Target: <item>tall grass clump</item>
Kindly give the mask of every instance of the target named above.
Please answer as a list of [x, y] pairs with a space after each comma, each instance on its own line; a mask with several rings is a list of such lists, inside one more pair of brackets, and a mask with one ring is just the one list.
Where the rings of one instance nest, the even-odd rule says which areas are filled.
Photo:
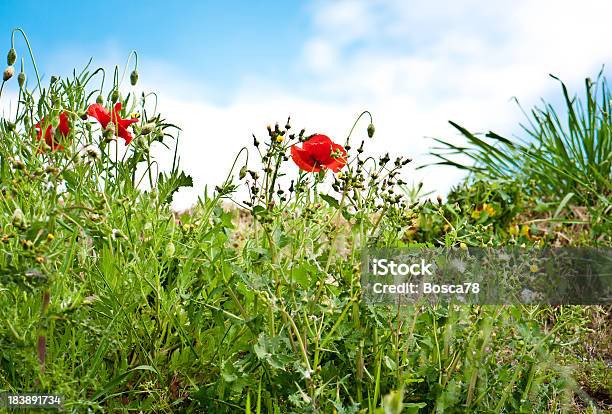
[[[589, 77], [585, 81], [585, 91], [583, 99], [571, 95], [565, 84], [561, 82], [564, 106], [561, 111], [545, 101], [526, 114], [528, 123], [521, 125], [525, 135], [524, 139], [512, 140], [493, 132], [480, 137], [454, 122], [450, 122], [467, 140], [470, 146], [459, 146], [442, 139], [435, 140], [443, 145], [432, 152], [441, 161], [437, 164], [450, 165], [492, 179], [508, 179], [522, 181], [533, 181], [536, 193], [560, 201], [573, 197], [583, 205], [602, 203], [608, 204], [612, 189], [612, 138], [611, 97], [606, 78], [600, 73], [594, 83]], [[466, 157], [471, 163], [467, 164], [454, 159], [454, 154]]]

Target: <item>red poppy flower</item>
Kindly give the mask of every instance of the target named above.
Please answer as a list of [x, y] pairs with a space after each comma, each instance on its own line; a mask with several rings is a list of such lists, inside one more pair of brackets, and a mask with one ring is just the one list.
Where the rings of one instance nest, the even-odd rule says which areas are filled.
[[291, 146], [291, 152], [292, 158], [299, 168], [305, 171], [312, 172], [319, 172], [322, 168], [331, 170], [337, 172], [345, 166], [347, 161], [347, 152], [342, 146], [333, 142], [328, 136], [320, 134], [315, 134], [302, 144], [302, 148], [295, 146]]
[[114, 107], [112, 115], [104, 106], [97, 103], [93, 104], [88, 107], [87, 114], [97, 119], [104, 130], [111, 121], [115, 124], [115, 134], [125, 140], [125, 144], [128, 145], [132, 139], [132, 135], [127, 129], [130, 125], [139, 121], [138, 118], [122, 119], [120, 114], [121, 108], [121, 102], [117, 102]]
[[35, 125], [37, 132], [37, 140], [40, 141], [43, 137], [43, 127], [44, 129], [44, 139], [46, 143], [51, 149], [53, 151], [65, 149], [59, 142], [57, 134], [59, 134], [62, 138], [66, 138], [70, 132], [70, 126], [67, 113], [66, 112], [62, 112], [59, 117], [59, 123], [57, 127], [54, 126], [43, 118]]

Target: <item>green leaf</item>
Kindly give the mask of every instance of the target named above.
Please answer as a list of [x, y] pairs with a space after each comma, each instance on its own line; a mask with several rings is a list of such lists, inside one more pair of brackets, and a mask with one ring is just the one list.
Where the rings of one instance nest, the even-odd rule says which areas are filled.
[[339, 208], [340, 206], [339, 202], [336, 199], [329, 195], [325, 194], [320, 194], [320, 196], [323, 200], [327, 202], [329, 206], [335, 208]]
[[571, 192], [567, 194], [560, 203], [555, 212], [553, 216], [553, 218], [557, 218], [566, 205], [574, 195], [574, 194], [575, 193]]
[[389, 356], [385, 355], [384, 358], [384, 362], [386, 366], [388, 369], [393, 371], [396, 370], [397, 366], [395, 362]]
[[252, 207], [252, 211], [253, 215], [258, 216], [262, 216], [267, 213], [267, 209], [264, 207], [259, 205]]
[[124, 379], [136, 371], [150, 371], [154, 373], [160, 375], [154, 367], [147, 365], [140, 365], [121, 374], [117, 376], [107, 383], [99, 392], [94, 395], [92, 399], [96, 400], [106, 394], [110, 391], [117, 385], [123, 382]]
[[172, 198], [175, 192], [179, 190], [182, 187], [193, 187], [193, 180], [191, 176], [187, 175], [182, 171], [178, 175], [177, 172], [173, 172], [169, 177], [166, 174], [162, 173], [159, 174], [157, 186], [159, 190], [161, 196], [164, 197], [164, 202], [169, 205], [172, 201]]

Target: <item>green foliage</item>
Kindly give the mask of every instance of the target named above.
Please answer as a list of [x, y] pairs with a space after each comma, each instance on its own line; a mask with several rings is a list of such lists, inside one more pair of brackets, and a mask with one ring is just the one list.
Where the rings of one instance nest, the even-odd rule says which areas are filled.
[[[360, 298], [360, 250], [369, 245], [394, 247], [411, 244], [475, 245], [540, 242], [531, 231], [512, 235], [511, 229], [527, 207], [537, 203], [533, 190], [502, 181], [484, 181], [452, 191], [447, 203], [415, 203], [402, 193], [401, 171], [409, 160], [367, 157], [362, 146], [349, 151], [351, 157], [341, 175], [301, 173], [289, 184], [288, 149], [305, 134], [291, 135], [291, 127], [269, 129], [269, 140], [255, 140], [259, 163], [246, 163], [238, 175], [250, 192], [241, 209], [228, 209], [222, 200], [234, 198], [236, 186], [231, 173], [212, 195], [205, 194], [191, 211], [179, 215], [170, 210], [169, 201], [179, 187], [193, 185], [176, 163], [169, 173], [152, 174], [151, 144], [170, 141], [177, 130], [147, 105], [147, 99], [121, 98], [118, 71], [103, 103], [109, 105], [116, 90], [125, 107], [142, 112], [142, 120], [132, 127], [136, 138], [124, 152], [95, 124], [80, 117], [102, 90], [89, 85], [98, 72], [85, 70], [69, 79], [58, 78], [36, 96], [24, 86], [16, 119], [2, 119], [0, 132], [0, 391], [62, 393], [67, 412], [267, 412], [274, 413], [571, 412], [577, 400], [590, 403], [575, 381], [571, 365], [585, 352], [575, 349], [576, 342], [587, 335], [591, 320], [585, 308], [448, 306], [398, 308], [366, 305]], [[69, 112], [71, 133], [62, 139], [63, 151], [38, 151], [34, 125], [45, 116], [56, 126], [60, 112]], [[148, 178], [150, 189], [143, 192], [139, 183]], [[365, 140], [375, 129], [370, 126], [361, 132]]]
[[[542, 107], [533, 108], [527, 125], [522, 126], [528, 137], [525, 142], [518, 142], [503, 137], [493, 132], [486, 134], [488, 141], [475, 135], [456, 123], [450, 122], [469, 142], [470, 147], [462, 147], [443, 140], [435, 139], [444, 146], [432, 154], [442, 160], [437, 164], [450, 165], [483, 175], [491, 179], [517, 179], [521, 181], [532, 181], [534, 185], [534, 194], [545, 195], [560, 201], [567, 194], [574, 193], [583, 204], [590, 205], [597, 202], [609, 204], [609, 199], [612, 189], [612, 140], [611, 95], [605, 78], [600, 74], [595, 83], [588, 77], [585, 82], [585, 95], [584, 102], [570, 95], [565, 85], [561, 82], [565, 107], [561, 114], [549, 103], [544, 102]], [[467, 165], [451, 159], [452, 154], [465, 156], [475, 164]]]

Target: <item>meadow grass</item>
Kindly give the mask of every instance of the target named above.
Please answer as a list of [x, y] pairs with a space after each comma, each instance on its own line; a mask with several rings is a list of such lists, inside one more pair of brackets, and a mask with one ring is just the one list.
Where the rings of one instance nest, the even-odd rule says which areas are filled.
[[[398, 307], [366, 305], [361, 299], [359, 258], [364, 247], [434, 246], [593, 245], [610, 246], [610, 228], [602, 193], [595, 197], [590, 188], [607, 184], [596, 176], [584, 187], [574, 186], [575, 202], [558, 203], [563, 193], [545, 191], [545, 184], [513, 179], [513, 173], [477, 177], [453, 190], [445, 202], [418, 201], [401, 179], [401, 170], [410, 162], [408, 158], [370, 157], [364, 148], [375, 133], [369, 112], [360, 115], [344, 143], [350, 158], [340, 174], [299, 172], [289, 157], [290, 147], [309, 139], [305, 130], [295, 131], [290, 124], [270, 126], [263, 137], [253, 136], [253, 146], [239, 153], [226, 181], [212, 190], [205, 189], [196, 206], [181, 214], [170, 209], [173, 194], [181, 187], [193, 185], [176, 158], [170, 171], [159, 173], [150, 152], [152, 144], [173, 147], [179, 130], [157, 113], [155, 95], [134, 96], [134, 88], [123, 86], [121, 71], [115, 67], [112, 84], [104, 90], [105, 70], [87, 68], [70, 76], [30, 82], [20, 76], [17, 83], [9, 77], [1, 86], [19, 88], [19, 106], [15, 115], [0, 122], [0, 390], [14, 392], [38, 391], [62, 394], [68, 412], [425, 413], [595, 412], [610, 405], [609, 362], [609, 308], [598, 306], [501, 306], [449, 305]], [[119, 101], [123, 105], [105, 126], [91, 116], [94, 102], [110, 109]], [[119, 119], [137, 119], [129, 128], [134, 139], [126, 146]], [[585, 160], [602, 174], [609, 158]], [[135, 68], [129, 80], [133, 87], [139, 79]], [[571, 176], [584, 179], [575, 168]], [[152, 189], [141, 190], [143, 181]]]

